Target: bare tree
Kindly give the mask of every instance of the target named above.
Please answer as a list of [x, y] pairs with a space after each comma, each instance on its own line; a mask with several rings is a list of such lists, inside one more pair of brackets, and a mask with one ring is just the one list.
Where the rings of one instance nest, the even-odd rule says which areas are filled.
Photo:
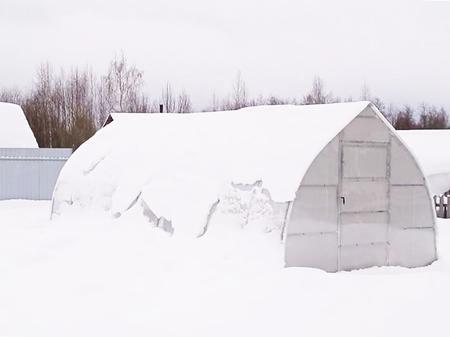
[[347, 96], [346, 99], [345, 97], [343, 101], [346, 102], [353, 102], [354, 100], [352, 96], [350, 95], [351, 96]]
[[54, 108], [55, 108], [53, 97], [54, 73], [48, 62], [40, 66], [37, 73], [33, 91], [27, 100], [24, 107], [25, 112], [28, 116], [28, 120], [33, 131], [36, 130], [35, 135], [40, 146], [51, 147], [56, 147], [57, 142], [56, 137], [58, 127], [57, 122], [60, 118]]
[[429, 106], [424, 103], [420, 107], [420, 111], [419, 120], [417, 124], [417, 128], [428, 129], [442, 129], [448, 127], [448, 116], [444, 108], [437, 109], [435, 106]]
[[384, 113], [383, 113], [385, 117], [391, 124], [395, 129], [395, 127], [397, 116], [397, 110], [393, 104], [388, 104], [390, 105], [386, 108], [385, 109]]
[[326, 93], [324, 82], [320, 77], [316, 76], [313, 81], [313, 85], [311, 91], [303, 97], [302, 104], [308, 105], [311, 104], [319, 104], [332, 103], [340, 101], [339, 98], [333, 98], [332, 93], [330, 92]]
[[19, 89], [15, 88], [9, 89], [3, 88], [0, 92], [0, 102], [6, 102], [10, 103], [19, 104], [21, 103], [23, 99], [23, 95], [21, 91]]
[[214, 112], [215, 111], [219, 111], [220, 109], [220, 104], [218, 99], [215, 93], [213, 93], [211, 101], [210, 106], [204, 110], [205, 112], [208, 111]]
[[369, 87], [367, 83], [365, 81], [364, 83], [361, 90], [361, 97], [360, 95], [361, 100], [367, 101], [371, 101], [385, 117], [389, 120], [389, 119], [392, 115], [388, 116], [388, 112], [386, 111], [386, 107], [384, 103], [379, 97], [375, 96], [372, 95]]
[[388, 113], [389, 112], [387, 112], [385, 103], [378, 97], [373, 97], [371, 100], [371, 101], [386, 118]]
[[188, 94], [183, 90], [179, 95], [178, 97], [177, 106], [177, 112], [180, 113], [187, 113], [192, 112], [192, 106], [190, 98]]
[[164, 109], [166, 113], [172, 113], [176, 111], [176, 101], [175, 96], [173, 92], [172, 86], [168, 83], [166, 83], [166, 84], [162, 91], [161, 100], [164, 107]]
[[233, 85], [233, 91], [231, 97], [231, 107], [234, 111], [235, 110], [245, 107], [248, 105], [247, 88], [245, 83], [241, 76], [241, 73], [239, 72], [236, 77], [235, 81]]
[[102, 80], [102, 95], [104, 100], [103, 105], [109, 112], [116, 111], [128, 112], [131, 110], [135, 110], [136, 104], [138, 102], [140, 94], [139, 94], [143, 84], [143, 72], [139, 70], [134, 66], [128, 64], [123, 53], [120, 57], [116, 57], [111, 61], [108, 73]]
[[290, 100], [281, 98], [274, 96], [270, 96], [270, 97], [266, 99], [265, 104], [270, 105], [277, 105], [290, 104], [291, 102]]
[[367, 83], [365, 81], [361, 89], [361, 97], [360, 95], [361, 100], [366, 101], [370, 101], [372, 97], [371, 96], [370, 89]]
[[393, 124], [394, 128], [399, 130], [404, 129], [414, 129], [416, 125], [414, 117], [414, 112], [413, 108], [407, 105], [405, 105], [402, 109], [397, 111], [393, 120]]
[[66, 124], [65, 126], [68, 134], [66, 137], [66, 144], [68, 141], [71, 147], [76, 148], [83, 142], [94, 134], [96, 130], [96, 118], [94, 109], [95, 103], [95, 91], [96, 82], [92, 73], [88, 70], [81, 71], [78, 69], [74, 69], [63, 85], [63, 89], [65, 93], [65, 98], [64, 103], [68, 118], [66, 120]]
[[[134, 112], [159, 112], [159, 103], [164, 105], [165, 112], [173, 112], [184, 113], [193, 111], [190, 96], [184, 90], [177, 94], [168, 82], [163, 88], [160, 99], [151, 101], [142, 91], [143, 83], [143, 73], [133, 65], [129, 65], [123, 55], [111, 61], [107, 74], [103, 76], [97, 76], [89, 68], [81, 69], [75, 67], [67, 73], [63, 71], [56, 73], [48, 63], [41, 64], [30, 90], [21, 92], [17, 89], [0, 89], [0, 101], [12, 102], [21, 105], [38, 142], [41, 147], [71, 147], [76, 148], [93, 134], [104, 122], [108, 114], [115, 111]], [[391, 105], [387, 105], [379, 98], [371, 94], [368, 84], [364, 83], [361, 93], [361, 99], [372, 101], [396, 129], [425, 128], [448, 128], [448, 115], [444, 108], [438, 108], [432, 105], [423, 104], [419, 107], [417, 120], [412, 107], [408, 106], [398, 109]], [[249, 97], [247, 87], [239, 72], [232, 86], [232, 92], [221, 101], [215, 94], [209, 111], [230, 110], [256, 105], [298, 104], [296, 100], [272, 96], [267, 97], [259, 96], [253, 99]], [[320, 77], [315, 77], [311, 91], [299, 102], [307, 104], [330, 103], [340, 101], [326, 90], [324, 83]]]
[[40, 147], [71, 147], [76, 148], [96, 131], [96, 120], [94, 115], [95, 89], [95, 78], [88, 70], [81, 71], [75, 67], [67, 77], [62, 70], [57, 76], [48, 64], [43, 64], [38, 71], [33, 89], [29, 94], [24, 97], [21, 104]]
[[[71, 147], [76, 148], [93, 134], [103, 123], [109, 113], [120, 110], [130, 112], [150, 112], [152, 108], [149, 102], [149, 98], [140, 92], [143, 84], [142, 73], [134, 66], [128, 65], [123, 55], [111, 61], [107, 74], [99, 79], [88, 69], [73, 68], [67, 76], [62, 70], [57, 75], [48, 63], [42, 64], [38, 69], [35, 80], [30, 91], [22, 94], [19, 90], [1, 90], [0, 95], [0, 100], [13, 102], [21, 105], [38, 142], [41, 147]], [[190, 101], [185, 98], [183, 110]]]
[[258, 96], [258, 97], [250, 99], [247, 100], [247, 102], [246, 106], [255, 106], [266, 105], [268, 100], [264, 97], [261, 95]]

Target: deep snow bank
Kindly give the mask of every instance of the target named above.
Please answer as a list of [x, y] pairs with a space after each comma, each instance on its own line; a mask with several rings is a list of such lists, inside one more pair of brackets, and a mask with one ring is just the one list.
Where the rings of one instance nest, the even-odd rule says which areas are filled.
[[143, 201], [156, 216], [170, 219], [176, 231], [198, 234], [202, 231], [211, 208], [232, 183], [253, 184], [258, 181], [262, 182], [262, 188], [269, 193], [272, 200], [279, 202], [292, 200], [304, 174], [321, 149], [357, 115], [368, 106], [369, 102], [348, 103], [304, 106], [263, 106], [225, 112], [182, 114], [135, 114], [112, 123], [100, 130], [74, 153], [62, 170], [55, 189], [53, 201], [53, 213], [61, 214], [67, 206], [100, 208], [117, 217], [136, 204], [141, 206]]
[[450, 149], [450, 130], [401, 130], [397, 132], [405, 142], [420, 164], [428, 181], [430, 190], [435, 195], [444, 193], [450, 189], [450, 157], [448, 149]]
[[330, 273], [308, 268], [284, 268], [283, 250], [275, 231], [267, 234], [239, 228], [215, 227], [199, 240], [177, 235], [171, 237], [149, 226], [135, 208], [118, 219], [82, 214], [60, 217], [52, 222], [48, 221], [49, 202], [1, 201], [0, 207], [0, 336], [88, 337], [93, 336], [149, 336], [168, 337], [203, 336], [314, 337], [334, 336], [397, 337], [449, 336], [448, 307], [450, 299], [450, 219], [439, 219], [439, 260], [425, 268], [376, 267], [352, 272]]

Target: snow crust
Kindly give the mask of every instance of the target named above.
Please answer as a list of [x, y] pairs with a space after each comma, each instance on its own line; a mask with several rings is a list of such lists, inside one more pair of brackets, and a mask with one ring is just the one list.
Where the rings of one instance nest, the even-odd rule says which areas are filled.
[[68, 206], [103, 209], [113, 215], [118, 216], [124, 213], [139, 199], [143, 200], [155, 215], [170, 220], [177, 232], [197, 234], [202, 231], [211, 207], [232, 183], [253, 184], [260, 181], [272, 200], [279, 202], [293, 200], [297, 189], [306, 171], [321, 149], [355, 117], [368, 106], [370, 102], [352, 102], [335, 104], [300, 106], [265, 106], [246, 108], [235, 111], [185, 114], [126, 114], [100, 130], [74, 153], [62, 170], [56, 185], [53, 201], [53, 212], [61, 215]]
[[284, 268], [283, 246], [279, 239], [279, 231], [265, 232], [261, 226], [215, 226], [199, 239], [182, 236], [171, 236], [149, 225], [134, 208], [118, 219], [109, 218], [98, 212], [68, 210], [69, 216], [60, 216], [49, 222], [50, 202], [16, 201], [1, 201], [0, 206], [0, 336], [38, 337], [143, 336], [173, 337], [270, 336], [398, 337], [449, 336], [448, 307], [450, 300], [450, 220], [438, 219], [438, 244], [439, 260], [425, 268], [378, 267], [352, 272], [330, 273], [308, 268]]
[[428, 181], [430, 191], [435, 195], [442, 194], [450, 189], [450, 130], [401, 130], [397, 132], [404, 141], [410, 150], [415, 156], [421, 167]]
[[33, 133], [20, 106], [15, 104], [0, 102], [0, 148], [38, 148], [38, 145]]

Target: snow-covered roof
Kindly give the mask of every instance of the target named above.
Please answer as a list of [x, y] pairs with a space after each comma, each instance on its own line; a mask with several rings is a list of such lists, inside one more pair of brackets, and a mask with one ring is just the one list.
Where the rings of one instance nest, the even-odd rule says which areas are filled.
[[130, 113], [120, 112], [116, 112], [114, 113], [110, 113], [107, 118], [103, 124], [103, 128], [104, 127], [109, 124], [113, 121], [119, 121], [124, 118], [140, 118], [136, 116], [138, 116], [144, 114], [142, 113]]
[[429, 184], [430, 191], [434, 194], [440, 194], [450, 190], [450, 130], [401, 130], [397, 133], [404, 141], [415, 156], [424, 172]]
[[20, 106], [15, 104], [0, 102], [0, 148], [36, 148], [39, 146]]
[[59, 212], [60, 207], [66, 202], [82, 205], [99, 205], [115, 214], [124, 212], [140, 194], [157, 216], [163, 216], [175, 223], [195, 224], [199, 228], [203, 226], [208, 212], [222, 190], [231, 183], [252, 184], [260, 180], [275, 201], [293, 201], [297, 189], [307, 169], [318, 154], [346, 125], [369, 105], [377, 111], [369, 101], [333, 104], [300, 106], [287, 105], [250, 107], [235, 111], [204, 113], [176, 114], [126, 114], [100, 130], [73, 154], [61, 172], [54, 194], [55, 211]]
[[148, 118], [148, 114], [144, 113], [129, 113], [118, 112], [114, 113], [111, 113], [110, 115], [113, 121], [120, 121], [124, 119], [125, 118], [139, 118], [142, 116], [147, 116]]

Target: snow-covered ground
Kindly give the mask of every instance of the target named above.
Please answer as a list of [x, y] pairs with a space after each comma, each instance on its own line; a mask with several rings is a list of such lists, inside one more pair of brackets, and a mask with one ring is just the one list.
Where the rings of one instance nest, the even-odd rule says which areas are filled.
[[283, 269], [283, 248], [277, 230], [267, 233], [257, 226], [244, 228], [225, 226], [210, 228], [205, 236], [198, 238], [180, 235], [171, 236], [130, 212], [118, 219], [107, 219], [92, 214], [80, 216], [72, 214], [49, 221], [50, 202], [4, 201], [0, 203], [0, 336], [292, 336], [450, 336], [450, 221], [440, 220], [438, 243], [439, 260], [429, 267], [413, 269], [388, 267], [332, 274], [318, 270], [302, 268]]

